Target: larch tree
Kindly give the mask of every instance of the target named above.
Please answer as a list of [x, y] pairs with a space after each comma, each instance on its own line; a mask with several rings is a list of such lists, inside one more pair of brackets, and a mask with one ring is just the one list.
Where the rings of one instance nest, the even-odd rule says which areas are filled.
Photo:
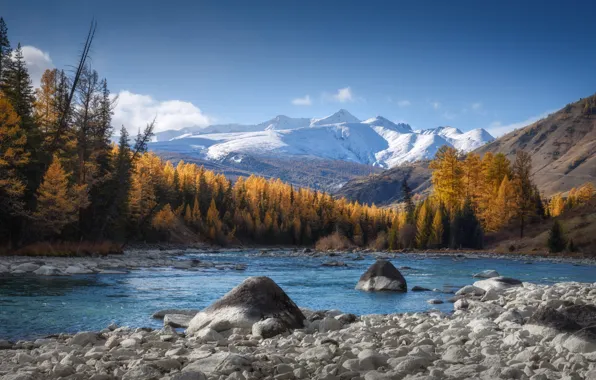
[[9, 100], [0, 93], [0, 237], [5, 236], [9, 242], [14, 225], [9, 221], [18, 216], [22, 216], [25, 210], [24, 209], [23, 197], [25, 189], [25, 185], [19, 173], [21, 168], [29, 162], [29, 153], [25, 151], [26, 140], [26, 136], [21, 128], [20, 119], [14, 110]]
[[430, 235], [430, 231], [432, 220], [432, 214], [429, 202], [430, 201], [426, 200], [420, 205], [417, 215], [416, 224], [416, 244], [419, 249], [426, 249]]
[[459, 155], [456, 149], [448, 146], [442, 146], [429, 166], [433, 170], [432, 177], [432, 183], [434, 187], [434, 194], [439, 201], [444, 204], [448, 211], [452, 214], [459, 209], [462, 200], [463, 184], [463, 172], [461, 163], [459, 159]]
[[57, 97], [58, 73], [58, 69], [47, 69], [42, 75], [39, 88], [35, 92], [35, 97], [34, 110], [36, 122], [40, 128], [43, 135], [48, 135], [55, 127], [58, 121], [59, 116], [58, 101]]
[[441, 247], [443, 244], [444, 227], [443, 223], [444, 223], [442, 211], [441, 207], [437, 207], [437, 209], [432, 220], [431, 231], [429, 239], [429, 245], [436, 248]]
[[65, 227], [78, 219], [78, 210], [79, 206], [85, 206], [85, 201], [81, 194], [85, 189], [70, 188], [69, 184], [68, 177], [61, 164], [59, 159], [55, 157], [46, 172], [37, 193], [37, 208], [33, 216], [36, 221], [36, 225], [40, 228], [42, 234], [47, 237], [52, 237], [60, 235]]

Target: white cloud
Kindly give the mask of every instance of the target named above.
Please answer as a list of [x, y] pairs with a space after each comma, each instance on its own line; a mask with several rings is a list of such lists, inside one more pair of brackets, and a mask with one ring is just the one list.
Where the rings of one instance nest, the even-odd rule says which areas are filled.
[[333, 99], [341, 103], [352, 102], [354, 101], [354, 97], [350, 87], [346, 87], [338, 90], [337, 93], [332, 96]]
[[441, 103], [436, 101], [430, 103], [432, 107], [436, 110], [440, 108], [441, 107]]
[[483, 107], [482, 103], [478, 102], [477, 103], [473, 103], [471, 106], [471, 107], [473, 110], [478, 111], [482, 109]]
[[494, 138], [499, 137], [512, 131], [516, 129], [520, 129], [548, 116], [548, 115], [555, 111], [550, 111], [539, 115], [531, 117], [526, 120], [519, 122], [503, 125], [500, 121], [496, 121], [490, 124], [487, 130]]
[[54, 66], [50, 57], [49, 53], [43, 51], [33, 46], [26, 45], [28, 46], [22, 46], [22, 51], [27, 67], [30, 76], [34, 87], [39, 87], [41, 77], [46, 69], [52, 69]]
[[292, 100], [292, 104], [294, 105], [301, 106], [308, 106], [312, 105], [312, 102], [310, 97], [308, 94], [301, 98], [296, 98]]
[[178, 129], [195, 126], [206, 126], [210, 124], [210, 118], [203, 113], [200, 109], [191, 103], [179, 100], [158, 101], [148, 95], [136, 94], [126, 90], [119, 93], [113, 117], [113, 124], [117, 131], [124, 125], [131, 134], [135, 134], [142, 129], [156, 117], [156, 131], [162, 131], [172, 129]]
[[411, 106], [411, 102], [408, 100], [401, 100], [397, 102], [397, 105], [402, 108]]

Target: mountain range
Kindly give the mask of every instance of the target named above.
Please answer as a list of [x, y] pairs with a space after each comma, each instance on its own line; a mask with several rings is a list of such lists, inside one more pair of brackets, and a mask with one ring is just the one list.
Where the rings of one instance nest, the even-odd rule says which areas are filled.
[[344, 161], [383, 168], [390, 168], [405, 163], [432, 158], [441, 146], [448, 145], [467, 152], [495, 140], [485, 129], [475, 129], [464, 133], [454, 127], [442, 127], [415, 131], [408, 124], [396, 123], [380, 116], [361, 121], [346, 110], [342, 109], [332, 115], [321, 118], [293, 118], [281, 115], [262, 123], [251, 125], [229, 124], [171, 130], [156, 133], [154, 140], [150, 145], [151, 150], [229, 164], [239, 164], [245, 159], [308, 158]]
[[[543, 195], [548, 197], [558, 192], [564, 193], [587, 182], [596, 183], [596, 94], [570, 104], [540, 120], [502, 136], [495, 140], [479, 147], [474, 151], [482, 155], [488, 152], [505, 154], [510, 161], [514, 162], [517, 151], [522, 150], [530, 153], [532, 157], [532, 178]], [[406, 179], [415, 192], [424, 194], [429, 191], [431, 173], [428, 167], [428, 161], [419, 161], [411, 164], [395, 167], [382, 172], [352, 179], [336, 191], [336, 195], [366, 203], [374, 203], [378, 205], [388, 205], [402, 200], [402, 182]]]

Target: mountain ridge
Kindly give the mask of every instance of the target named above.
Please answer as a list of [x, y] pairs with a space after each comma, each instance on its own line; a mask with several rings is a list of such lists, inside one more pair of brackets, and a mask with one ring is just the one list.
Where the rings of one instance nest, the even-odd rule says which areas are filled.
[[466, 152], [494, 139], [483, 128], [465, 132], [451, 127], [442, 127], [415, 132], [407, 123], [395, 123], [379, 115], [362, 121], [343, 108], [332, 114], [321, 118], [293, 118], [283, 115], [279, 115], [267, 121], [254, 125], [228, 124], [186, 128], [176, 131], [170, 130], [156, 133], [155, 137], [149, 148], [154, 150], [175, 152], [209, 160], [220, 160], [232, 154], [275, 157], [280, 156], [312, 157], [326, 159], [334, 159], [387, 168], [393, 167], [402, 163], [432, 158], [441, 146], [450, 145]]

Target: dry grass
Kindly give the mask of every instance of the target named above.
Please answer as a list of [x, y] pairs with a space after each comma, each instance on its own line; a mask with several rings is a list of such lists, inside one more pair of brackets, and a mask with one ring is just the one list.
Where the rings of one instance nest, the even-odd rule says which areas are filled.
[[324, 251], [327, 250], [346, 250], [354, 247], [351, 241], [346, 237], [337, 232], [319, 239], [314, 247], [318, 250]]
[[39, 242], [28, 245], [13, 251], [3, 252], [4, 255], [35, 256], [57, 256], [61, 257], [76, 256], [91, 256], [98, 255], [103, 256], [111, 254], [123, 254], [122, 245], [108, 241], [98, 242], [84, 242]]
[[[486, 239], [486, 249], [492, 250], [501, 253], [525, 253], [548, 254], [547, 241], [549, 235], [549, 231], [553, 223], [553, 219], [549, 219], [541, 222], [532, 224], [527, 227], [524, 238], [519, 238], [519, 226], [514, 224], [496, 233], [487, 234]], [[571, 256], [588, 255], [592, 256], [596, 255], [596, 201], [594, 199], [585, 205], [565, 212], [557, 218], [561, 223], [567, 239], [572, 239], [579, 252], [575, 253], [569, 252], [564, 255]]]

